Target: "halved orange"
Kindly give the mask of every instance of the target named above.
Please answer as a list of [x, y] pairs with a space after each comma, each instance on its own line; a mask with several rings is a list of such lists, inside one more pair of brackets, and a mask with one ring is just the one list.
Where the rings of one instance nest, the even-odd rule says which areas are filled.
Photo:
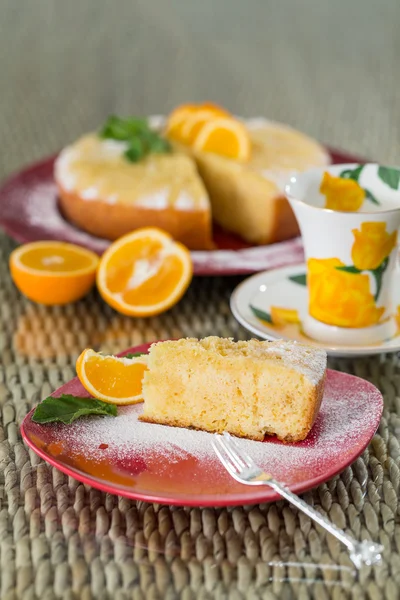
[[173, 306], [183, 295], [191, 281], [193, 270], [191, 256], [189, 250], [179, 242], [175, 242], [170, 235], [160, 229], [150, 227], [137, 230], [120, 238], [109, 247], [101, 259], [97, 275], [97, 285], [100, 293], [105, 301], [118, 311], [124, 314], [134, 316], [151, 316], [161, 313]]
[[187, 116], [181, 127], [181, 139], [187, 144], [191, 145], [194, 141], [205, 123], [218, 117], [230, 117], [229, 113], [223, 109], [216, 106], [206, 105], [199, 107], [198, 111], [194, 111]]
[[12, 279], [19, 290], [31, 300], [48, 305], [60, 305], [78, 300], [89, 292], [95, 281], [99, 258], [95, 253], [76, 245], [57, 241], [39, 241], [20, 246], [11, 253], [9, 263]]
[[240, 161], [245, 161], [249, 159], [251, 151], [251, 142], [249, 134], [244, 124], [236, 119], [221, 117], [205, 122], [198, 133], [193, 143], [194, 149], [199, 151], [215, 153]]
[[78, 358], [76, 364], [77, 375], [84, 388], [94, 397], [108, 403], [121, 405], [134, 404], [142, 401], [142, 379], [147, 367], [147, 355], [132, 358], [103, 355], [91, 349], [85, 349]]

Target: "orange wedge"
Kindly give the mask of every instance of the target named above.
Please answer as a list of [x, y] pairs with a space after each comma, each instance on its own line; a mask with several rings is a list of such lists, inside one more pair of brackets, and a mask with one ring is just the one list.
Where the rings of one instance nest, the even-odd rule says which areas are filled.
[[187, 144], [191, 145], [194, 141], [205, 123], [218, 117], [228, 117], [230, 116], [228, 112], [216, 106], [205, 105], [201, 107], [197, 111], [193, 111], [186, 119], [181, 128], [181, 139]]
[[134, 404], [142, 401], [142, 381], [144, 373], [147, 368], [147, 355], [131, 358], [121, 357], [117, 357], [110, 355], [103, 355], [91, 349], [85, 349], [78, 358], [76, 364], [76, 369], [79, 380], [87, 391], [94, 397], [108, 403], [121, 405]]
[[92, 287], [95, 281], [97, 268], [99, 261], [98, 255], [77, 245], [54, 241], [41, 241], [22, 245], [11, 253], [9, 264], [12, 278], [15, 284], [21, 292], [31, 300], [48, 305], [60, 305], [75, 301], [86, 295]]
[[182, 129], [184, 125], [187, 120], [192, 114], [198, 110], [197, 105], [185, 104], [178, 107], [172, 111], [167, 120], [166, 129], [166, 135], [170, 138], [179, 141], [183, 142], [184, 140], [182, 133]]
[[221, 117], [205, 122], [198, 133], [193, 143], [194, 149], [199, 151], [215, 153], [240, 161], [245, 161], [249, 159], [251, 151], [251, 142], [249, 134], [245, 126], [239, 121], [235, 119]]
[[169, 138], [188, 144], [190, 144], [195, 138], [202, 125], [208, 120], [220, 116], [229, 116], [229, 113], [217, 105], [209, 102], [200, 105], [188, 104], [181, 105], [172, 111], [167, 120], [166, 133]]
[[109, 247], [101, 259], [97, 275], [97, 285], [100, 293], [105, 301], [118, 311], [124, 314], [134, 316], [152, 316], [165, 311], [177, 303], [183, 295], [191, 281], [193, 269], [190, 252], [185, 246], [173, 240], [169, 234], [157, 228], [142, 228], [120, 238]]

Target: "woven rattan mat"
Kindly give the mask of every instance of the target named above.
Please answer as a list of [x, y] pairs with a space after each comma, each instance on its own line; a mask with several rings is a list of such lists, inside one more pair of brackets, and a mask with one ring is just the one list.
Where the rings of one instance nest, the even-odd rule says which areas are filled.
[[[379, 430], [365, 454], [341, 474], [303, 497], [357, 537], [379, 540], [385, 547], [383, 564], [355, 573], [344, 548], [285, 502], [231, 509], [186, 509], [132, 502], [85, 487], [45, 464], [23, 445], [18, 427], [30, 407], [74, 375], [74, 360], [83, 347], [90, 346], [113, 352], [145, 341], [191, 335], [247, 336], [231, 316], [227, 300], [239, 278], [196, 279], [180, 304], [163, 316], [146, 320], [133, 320], [117, 315], [93, 294], [78, 304], [62, 308], [42, 308], [24, 300], [11, 283], [6, 260], [14, 242], [0, 234], [0, 600], [103, 599], [289, 599], [398, 599], [400, 583], [400, 525], [399, 521], [400, 449], [400, 365], [396, 355], [354, 360], [332, 360], [330, 366], [371, 380], [385, 395], [385, 411]], [[246, 116], [261, 114], [296, 125], [331, 145], [391, 163], [400, 163], [400, 133], [398, 73], [400, 5], [398, 0], [377, 3], [367, 0], [315, 0], [291, 1], [189, 0], [93, 0], [62, 2], [51, 0], [0, 0], [0, 177], [55, 150], [72, 138], [97, 125], [108, 113], [154, 113], [166, 111], [179, 102], [211, 98]]]
[[182, 302], [164, 317], [145, 320], [134, 320], [116, 315], [94, 294], [76, 305], [63, 308], [44, 308], [25, 301], [12, 285], [7, 268], [7, 255], [13, 243], [1, 236], [0, 289], [0, 398], [2, 410], [0, 457], [2, 471], [0, 524], [1, 598], [184, 598], [322, 598], [363, 597], [366, 592], [370, 598], [398, 598], [400, 567], [399, 483], [400, 368], [396, 357], [336, 362], [330, 365], [372, 380], [385, 394], [385, 411], [379, 432], [364, 455], [337, 477], [305, 495], [307, 501], [314, 504], [339, 526], [350, 530], [356, 537], [378, 540], [385, 545], [385, 561], [380, 567], [366, 568], [356, 575], [344, 548], [284, 502], [267, 505], [229, 509], [181, 509], [137, 503], [89, 489], [47, 465], [24, 447], [18, 429], [22, 419], [33, 404], [74, 375], [74, 361], [83, 347], [92, 346], [111, 352], [146, 341], [174, 336], [219, 334], [245, 337], [229, 312], [228, 297], [237, 279], [196, 279]]

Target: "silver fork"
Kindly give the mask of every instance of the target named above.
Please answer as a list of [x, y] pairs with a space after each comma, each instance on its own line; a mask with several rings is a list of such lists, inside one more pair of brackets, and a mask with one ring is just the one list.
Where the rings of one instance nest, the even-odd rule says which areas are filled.
[[363, 565], [372, 565], [380, 562], [383, 546], [366, 540], [359, 542], [341, 530], [335, 525], [270, 475], [258, 467], [250, 456], [241, 449], [236, 441], [229, 433], [226, 432], [222, 435], [216, 434], [212, 442], [213, 448], [224, 466], [234, 479], [243, 484], [257, 486], [269, 486], [334, 536], [348, 548], [351, 559], [358, 569]]

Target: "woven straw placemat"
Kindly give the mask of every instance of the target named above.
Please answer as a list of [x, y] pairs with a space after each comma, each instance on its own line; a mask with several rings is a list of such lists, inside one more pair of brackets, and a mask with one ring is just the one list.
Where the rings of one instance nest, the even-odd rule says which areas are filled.
[[23, 445], [18, 428], [28, 409], [74, 375], [74, 361], [83, 347], [91, 346], [109, 352], [156, 339], [194, 335], [247, 336], [231, 316], [227, 300], [238, 278], [196, 278], [181, 303], [164, 316], [141, 321], [117, 315], [94, 294], [73, 306], [48, 308], [27, 302], [11, 283], [6, 260], [13, 243], [0, 236], [0, 395], [2, 422], [0, 433], [1, 488], [0, 534], [1, 598], [86, 598], [184, 598], [345, 598], [398, 599], [400, 564], [399, 486], [400, 482], [400, 370], [397, 357], [331, 361], [330, 365], [373, 381], [385, 393], [385, 410], [381, 425], [368, 450], [339, 476], [304, 495], [305, 499], [358, 538], [377, 539], [385, 546], [384, 563], [356, 574], [343, 546], [283, 501], [267, 505], [228, 509], [189, 509], [150, 505], [105, 494], [74, 481], [46, 464]]
[[[380, 541], [385, 547], [383, 564], [355, 572], [344, 547], [283, 501], [268, 505], [208, 510], [156, 506], [108, 495], [82, 485], [45, 464], [23, 445], [18, 428], [30, 407], [73, 376], [76, 356], [86, 346], [113, 352], [144, 342], [171, 337], [216, 335], [247, 338], [230, 313], [228, 299], [239, 278], [195, 278], [185, 298], [167, 314], [146, 320], [133, 320], [116, 314], [94, 293], [77, 304], [61, 308], [44, 308], [26, 301], [11, 283], [6, 260], [15, 243], [0, 233], [0, 600], [105, 599], [293, 599], [398, 599], [400, 582], [400, 365], [397, 355], [360, 359], [331, 361], [329, 366], [369, 379], [384, 393], [385, 409], [380, 428], [365, 453], [340, 475], [304, 495], [305, 499], [354, 536]], [[398, 0], [377, 3], [361, 0], [246, 1], [234, 0], [191, 2], [184, 0], [95, 0], [60, 2], [49, 0], [0, 0], [0, 177], [50, 153], [103, 120], [108, 113], [163, 113], [180, 102], [210, 98], [245, 116], [263, 115], [293, 124], [332, 145], [386, 162], [399, 163], [400, 115], [398, 108], [398, 72], [400, 5]]]

